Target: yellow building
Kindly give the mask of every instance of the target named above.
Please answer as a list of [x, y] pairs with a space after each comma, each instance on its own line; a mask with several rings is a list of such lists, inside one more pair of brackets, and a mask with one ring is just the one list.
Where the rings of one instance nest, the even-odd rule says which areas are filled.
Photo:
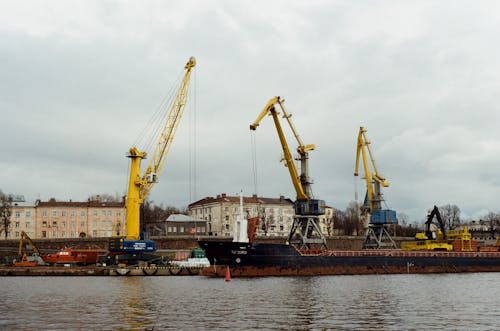
[[36, 227], [36, 211], [34, 203], [26, 202], [22, 196], [13, 198], [12, 205], [10, 223], [7, 238], [12, 239], [21, 238], [21, 232], [24, 231], [30, 237], [35, 237]]
[[123, 202], [106, 202], [98, 200], [90, 200], [86, 202], [58, 201], [51, 199], [48, 202], [38, 201], [36, 205], [36, 228], [35, 233], [31, 238], [66, 238], [89, 237], [109, 237], [119, 234], [124, 235], [123, 231], [125, 220], [125, 208]]

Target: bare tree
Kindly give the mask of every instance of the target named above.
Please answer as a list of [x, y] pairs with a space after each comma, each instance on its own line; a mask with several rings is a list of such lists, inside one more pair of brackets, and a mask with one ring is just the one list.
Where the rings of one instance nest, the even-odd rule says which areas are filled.
[[480, 217], [489, 224], [489, 231], [491, 231], [493, 235], [500, 224], [500, 213], [490, 212], [485, 215], [486, 216]]
[[5, 195], [0, 189], [0, 235], [3, 231], [6, 239], [7, 239], [9, 231], [9, 228], [11, 220], [10, 220], [12, 212], [12, 196], [9, 196]]
[[444, 223], [448, 230], [454, 229], [455, 228], [460, 225], [460, 209], [459, 207], [455, 205], [447, 204], [448, 205], [440, 206], [439, 209], [440, 213]]
[[116, 195], [106, 194], [108, 193], [104, 193], [102, 194], [93, 194], [89, 196], [89, 200], [92, 201], [111, 202], [119, 202], [123, 201], [123, 197], [122, 197], [117, 193], [114, 194]]
[[341, 210], [337, 209], [335, 209], [333, 218], [334, 220], [334, 228], [340, 230], [338, 231], [342, 231], [342, 234], [347, 234], [346, 227], [346, 221], [347, 217], [345, 212]]
[[175, 207], [169, 206], [165, 207], [162, 205], [155, 205], [153, 201], [146, 199], [143, 203], [140, 208], [140, 218], [141, 228], [145, 231], [153, 228], [159, 224], [163, 223], [170, 215], [175, 214], [187, 214], [187, 209], [185, 208], [181, 210]]
[[364, 227], [362, 219], [360, 216], [361, 214], [360, 204], [356, 201], [351, 201], [348, 205], [346, 209], [346, 231], [347, 229], [351, 230], [347, 233], [351, 235], [354, 233], [357, 235], [361, 235]]

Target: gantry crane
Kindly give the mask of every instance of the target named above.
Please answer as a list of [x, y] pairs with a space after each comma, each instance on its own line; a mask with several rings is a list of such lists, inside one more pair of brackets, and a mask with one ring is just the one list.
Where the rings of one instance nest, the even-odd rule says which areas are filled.
[[[268, 114], [272, 116], [275, 124], [284, 155], [283, 159], [288, 170], [294, 187], [296, 192], [295, 211], [295, 217], [288, 238], [288, 242], [300, 248], [310, 248], [312, 244], [317, 244], [326, 247], [326, 241], [320, 229], [318, 222], [318, 216], [324, 214], [325, 204], [324, 200], [313, 199], [311, 186], [312, 182], [308, 173], [308, 152], [315, 149], [315, 145], [312, 144], [304, 145], [291, 120], [291, 114], [288, 114], [283, 104], [285, 101], [278, 96], [270, 99], [255, 121], [250, 126], [250, 130], [256, 130], [264, 116]], [[297, 150], [301, 168], [300, 177], [299, 175], [279, 120], [276, 105], [280, 106], [282, 113], [282, 117], [286, 119], [298, 144]]]
[[[382, 209], [382, 203], [383, 199], [381, 190], [381, 186], [388, 187], [389, 183], [378, 171], [376, 165], [370, 146], [370, 142], [366, 136], [366, 128], [360, 127], [357, 140], [357, 145], [356, 160], [354, 176], [358, 176], [360, 157], [361, 156], [363, 163], [367, 190], [364, 203], [361, 209], [363, 218], [369, 218], [369, 222], [363, 248], [378, 248], [391, 247], [396, 248], [396, 245], [385, 227], [390, 224], [397, 224], [396, 212], [394, 210]], [[369, 165], [368, 156], [369, 156], [373, 170], [372, 172]]]
[[196, 64], [195, 58], [191, 57], [185, 66], [185, 73], [168, 112], [164, 126], [156, 144], [150, 161], [144, 173], [141, 176], [141, 161], [147, 157], [147, 153], [135, 147], [130, 148], [128, 156], [131, 160], [130, 170], [126, 200], [126, 238], [113, 238], [110, 243], [110, 251], [120, 253], [115, 255], [117, 262], [126, 261], [128, 262], [133, 261], [150, 260], [156, 257], [147, 253], [156, 251], [155, 243], [151, 240], [144, 240], [140, 234], [140, 207], [150, 192], [154, 185], [158, 182], [159, 176], [164, 165], [166, 158], [187, 103], [191, 73]]

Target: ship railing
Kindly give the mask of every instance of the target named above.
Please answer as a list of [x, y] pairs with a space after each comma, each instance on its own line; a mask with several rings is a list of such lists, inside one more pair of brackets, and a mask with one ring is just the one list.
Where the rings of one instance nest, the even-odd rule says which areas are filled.
[[461, 252], [425, 251], [414, 251], [392, 250], [355, 250], [351, 251], [345, 250], [298, 250], [299, 254], [306, 256], [352, 256], [354, 257], [359, 256], [365, 256], [408, 257], [491, 257], [500, 258], [500, 252]]

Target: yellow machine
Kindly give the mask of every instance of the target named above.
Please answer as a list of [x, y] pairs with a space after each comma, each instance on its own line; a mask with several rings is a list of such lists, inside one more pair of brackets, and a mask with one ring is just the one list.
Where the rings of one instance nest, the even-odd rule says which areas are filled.
[[[13, 263], [13, 266], [18, 267], [30, 267], [42, 265], [45, 265], [45, 263], [41, 257], [39, 249], [36, 246], [28, 235], [28, 234], [21, 230], [18, 255], [18, 256]], [[29, 244], [33, 252], [33, 254], [29, 256], [23, 251], [25, 241]]]
[[185, 72], [182, 80], [168, 112], [162, 132], [156, 144], [149, 163], [144, 173], [141, 175], [141, 161], [146, 158], [147, 153], [139, 150], [135, 147], [130, 148], [128, 156], [131, 161], [127, 195], [126, 200], [126, 238], [118, 238], [110, 242], [110, 251], [124, 253], [129, 253], [152, 252], [156, 250], [154, 242], [150, 240], [144, 240], [140, 235], [140, 207], [150, 192], [159, 177], [185, 108], [187, 102], [191, 73], [196, 64], [195, 58], [191, 57], [185, 66]]
[[[423, 233], [417, 233], [413, 242], [403, 242], [401, 248], [404, 250], [418, 250], [441, 251], [473, 251], [472, 237], [466, 225], [462, 230], [451, 230], [447, 232], [439, 210], [437, 206], [434, 206], [432, 210], [428, 212], [427, 219], [424, 226], [425, 228]], [[431, 230], [431, 225], [435, 217], [438, 228], [436, 232]]]
[[[363, 246], [365, 248], [385, 248], [389, 247], [396, 248], [396, 244], [392, 239], [387, 230], [385, 225], [397, 223], [396, 213], [394, 210], [382, 209], [382, 197], [381, 186], [388, 187], [389, 183], [378, 171], [376, 165], [370, 146], [370, 142], [366, 136], [366, 128], [360, 127], [357, 140], [356, 159], [354, 176], [358, 176], [358, 171], [361, 158], [363, 163], [366, 186], [366, 194], [364, 204], [362, 208], [362, 216], [369, 218], [369, 224], [366, 237]], [[368, 157], [370, 159], [373, 171], [370, 168]]]
[[[256, 130], [265, 115], [269, 115], [273, 117], [274, 122], [284, 155], [283, 159], [288, 170], [294, 187], [296, 192], [295, 211], [296, 216], [289, 235], [288, 242], [302, 247], [309, 248], [311, 244], [319, 244], [326, 247], [326, 241], [318, 225], [318, 215], [324, 215], [325, 201], [313, 198], [311, 186], [312, 182], [308, 173], [308, 152], [315, 149], [315, 145], [312, 144], [304, 145], [291, 120], [292, 115], [287, 113], [284, 104], [284, 100], [278, 96], [269, 100], [257, 118], [250, 126], [250, 130]], [[275, 105], [280, 106], [282, 113], [282, 117], [286, 119], [298, 144], [297, 150], [299, 159], [301, 166], [301, 172], [299, 176], [295, 163], [287, 143], [286, 138], [281, 126]]]
[[40, 255], [40, 251], [39, 250], [28, 235], [23, 231], [21, 231], [20, 237], [19, 247], [18, 256], [21, 257], [23, 256], [23, 252], [24, 242], [25, 240], [31, 247], [31, 248], [36, 255]]

